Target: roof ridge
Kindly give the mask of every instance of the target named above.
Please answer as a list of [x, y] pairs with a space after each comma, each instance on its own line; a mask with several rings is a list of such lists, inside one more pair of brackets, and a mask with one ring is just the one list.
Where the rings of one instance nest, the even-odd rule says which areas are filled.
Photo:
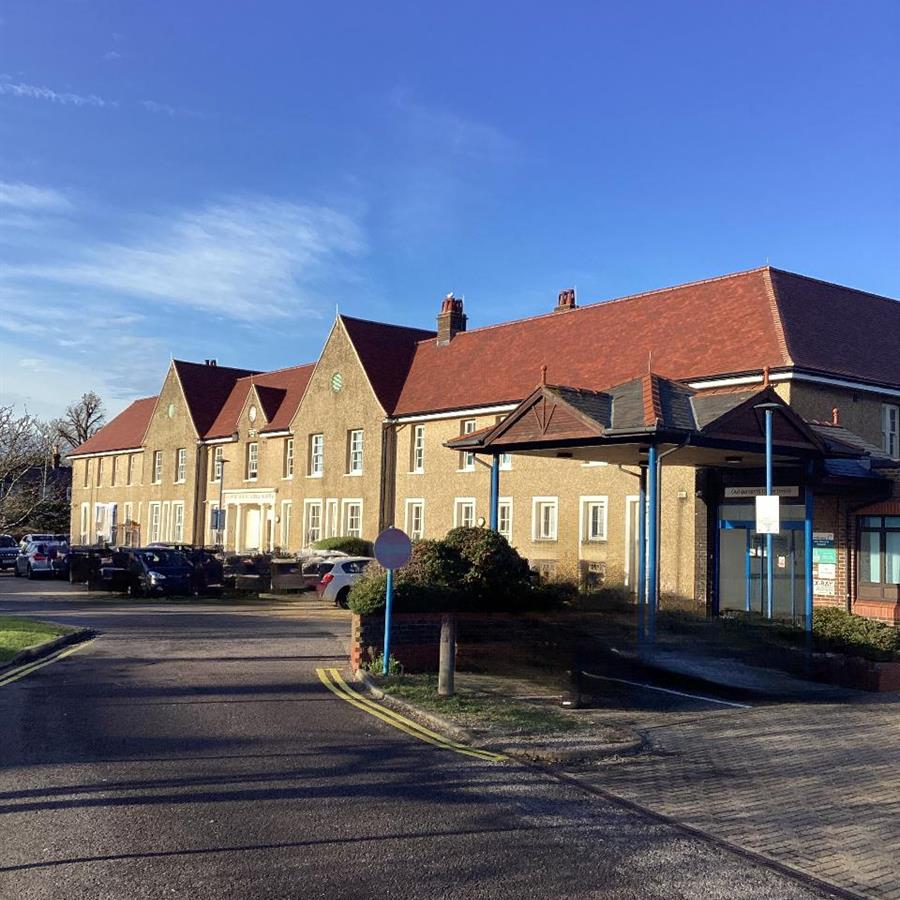
[[896, 303], [900, 302], [900, 298], [890, 297], [886, 295], [864, 290], [839, 283], [772, 266], [767, 266], [766, 268], [777, 273], [837, 288], [892, 303]]
[[779, 304], [779, 294], [772, 276], [772, 268], [767, 266], [765, 270], [764, 279], [774, 326], [776, 330], [779, 347], [782, 352], [783, 359], [786, 365], [794, 365], [794, 361], [789, 347]]
[[[754, 268], [693, 281], [681, 283], [638, 293], [598, 300], [566, 311], [566, 315], [636, 300], [657, 294], [673, 291], [750, 275], [765, 270], [767, 265]], [[454, 341], [469, 334], [480, 333], [491, 329], [507, 327], [536, 320], [555, 317], [560, 314], [556, 309], [550, 311], [503, 322], [495, 323], [464, 331], [458, 332], [454, 337]]]
[[254, 373], [256, 375], [270, 375], [282, 373], [287, 371], [315, 366], [316, 362], [309, 362], [290, 366], [285, 366], [277, 369], [262, 371]]
[[212, 365], [201, 362], [195, 362], [190, 360], [174, 359], [173, 357], [172, 362], [176, 364], [187, 365], [193, 366], [202, 369], [214, 369], [219, 371], [236, 372], [243, 372], [244, 375], [238, 377], [246, 377], [257, 374], [262, 374], [261, 372], [254, 370], [229, 366]]
[[416, 326], [406, 325], [363, 318], [339, 313], [338, 318], [344, 320], [348, 320], [362, 323], [401, 330], [422, 332], [433, 336], [437, 334], [436, 330], [432, 329], [421, 328]]

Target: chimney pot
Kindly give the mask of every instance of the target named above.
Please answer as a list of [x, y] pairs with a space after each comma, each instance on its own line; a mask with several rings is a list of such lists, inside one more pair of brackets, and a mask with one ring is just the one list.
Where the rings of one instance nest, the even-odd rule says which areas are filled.
[[443, 299], [440, 312], [437, 318], [437, 346], [445, 346], [451, 342], [455, 335], [466, 330], [467, 317], [463, 310], [463, 300], [454, 296], [452, 292]]
[[577, 308], [575, 288], [570, 289], [565, 289], [559, 293], [556, 311], [564, 311]]

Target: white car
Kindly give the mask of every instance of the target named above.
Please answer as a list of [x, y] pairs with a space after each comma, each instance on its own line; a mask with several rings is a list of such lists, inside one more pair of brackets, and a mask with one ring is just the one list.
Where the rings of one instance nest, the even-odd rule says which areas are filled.
[[68, 544], [61, 542], [38, 542], [34, 541], [29, 543], [20, 552], [16, 559], [14, 574], [18, 577], [26, 576], [30, 579], [42, 573], [51, 577], [67, 574], [67, 562]]
[[348, 557], [329, 561], [317, 564], [320, 578], [316, 585], [316, 590], [323, 599], [329, 600], [341, 608], [347, 608], [348, 596], [352, 586], [362, 575], [365, 569], [374, 559], [367, 557]]

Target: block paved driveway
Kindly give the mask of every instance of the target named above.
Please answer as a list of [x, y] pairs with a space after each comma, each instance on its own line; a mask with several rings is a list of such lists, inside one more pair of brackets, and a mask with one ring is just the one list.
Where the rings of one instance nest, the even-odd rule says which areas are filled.
[[608, 720], [635, 727], [649, 739], [651, 750], [636, 757], [604, 763], [581, 775], [613, 794], [641, 804], [742, 847], [812, 874], [864, 896], [900, 899], [900, 695], [839, 692], [815, 702], [773, 704], [746, 709], [734, 709], [686, 700], [670, 700], [640, 689], [611, 686], [602, 692]]

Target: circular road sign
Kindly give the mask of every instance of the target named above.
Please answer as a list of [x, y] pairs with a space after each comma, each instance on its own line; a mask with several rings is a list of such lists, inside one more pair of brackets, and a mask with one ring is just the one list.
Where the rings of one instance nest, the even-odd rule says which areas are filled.
[[386, 569], [399, 569], [409, 561], [411, 554], [411, 542], [406, 533], [399, 529], [390, 527], [380, 533], [374, 543], [374, 554], [377, 561]]

